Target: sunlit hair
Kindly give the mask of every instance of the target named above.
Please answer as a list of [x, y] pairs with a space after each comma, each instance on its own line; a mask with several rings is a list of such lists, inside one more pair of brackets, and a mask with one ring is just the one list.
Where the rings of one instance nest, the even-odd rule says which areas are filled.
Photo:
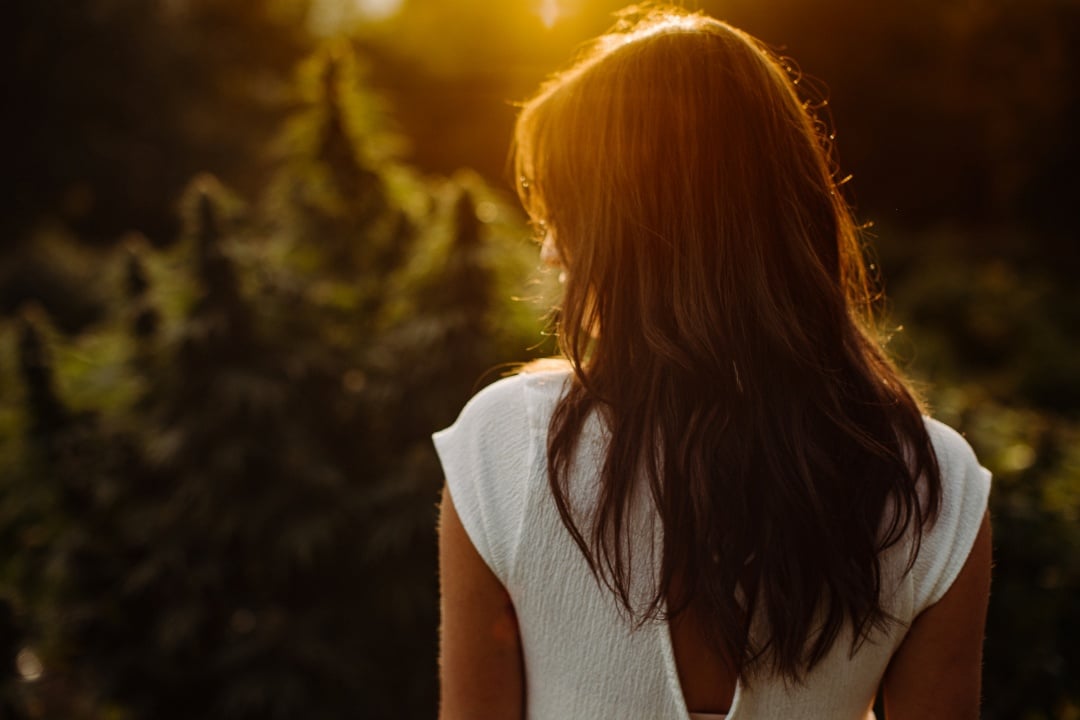
[[[532, 218], [552, 233], [567, 274], [558, 330], [561, 350], [574, 370], [573, 385], [552, 416], [548, 445], [549, 482], [562, 519], [597, 576], [638, 622], [682, 613], [692, 601], [700, 606], [709, 639], [745, 683], [761, 667], [798, 680], [830, 650], [846, 622], [855, 630], [851, 653], [873, 631], [893, 621], [883, 608], [880, 554], [909, 535], [917, 541], [938, 510], [939, 470], [917, 400], [886, 356], [876, 335], [858, 225], [837, 186], [827, 140], [781, 60], [752, 36], [707, 16], [666, 9], [624, 13], [615, 29], [592, 44], [571, 67], [551, 79], [521, 109], [514, 137], [521, 198]], [[651, 603], [634, 602], [626, 550], [632, 486], [644, 477], [663, 527], [662, 567]], [[585, 420], [599, 411], [610, 437], [594, 511], [582, 518], [570, 500], [571, 467]], [[753, 606], [767, 630], [749, 633]]]

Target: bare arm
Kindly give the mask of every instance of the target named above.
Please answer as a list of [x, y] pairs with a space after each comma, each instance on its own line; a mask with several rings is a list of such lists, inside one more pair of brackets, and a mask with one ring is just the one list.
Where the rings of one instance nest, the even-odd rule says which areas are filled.
[[439, 538], [440, 587], [441, 591], [440, 668], [440, 720], [518, 720], [524, 717], [524, 678], [520, 642], [514, 610], [509, 595], [474, 547], [454, 507], [448, 491], [443, 489]]
[[977, 720], [979, 716], [983, 641], [990, 587], [991, 565], [991, 531], [988, 514], [984, 519], [973, 547], [959, 575], [942, 599], [919, 615], [887, 669], [884, 680], [884, 704], [886, 720], [932, 720], [938, 718], [953, 720]]

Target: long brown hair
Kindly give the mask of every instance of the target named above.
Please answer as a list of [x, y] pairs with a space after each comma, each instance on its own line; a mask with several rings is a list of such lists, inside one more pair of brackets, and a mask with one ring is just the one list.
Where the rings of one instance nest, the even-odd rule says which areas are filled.
[[[615, 29], [600, 38], [523, 106], [516, 125], [515, 156], [525, 208], [553, 237], [567, 273], [558, 331], [561, 350], [574, 370], [574, 381], [551, 418], [548, 446], [549, 481], [561, 518], [595, 573], [637, 621], [682, 613], [692, 601], [701, 605], [708, 638], [745, 682], [764, 659], [770, 669], [796, 680], [825, 656], [847, 621], [855, 628], [851, 653], [871, 631], [892, 621], [882, 606], [881, 553], [913, 531], [915, 549], [923, 527], [937, 514], [940, 474], [917, 399], [884, 353], [872, 321], [872, 296], [858, 227], [838, 187], [828, 137], [799, 93], [785, 62], [752, 36], [705, 15], [662, 9], [624, 13]], [[662, 562], [655, 594], [644, 607], [632, 600], [626, 545], [631, 488], [644, 476], [663, 529]], [[592, 412], [602, 413], [610, 438], [599, 480], [597, 503], [587, 523], [576, 517], [568, 498], [571, 467], [584, 423]], [[769, 630], [763, 637], [749, 631], [759, 618]], [[923, 501], [915, 486], [921, 476], [928, 485]]]

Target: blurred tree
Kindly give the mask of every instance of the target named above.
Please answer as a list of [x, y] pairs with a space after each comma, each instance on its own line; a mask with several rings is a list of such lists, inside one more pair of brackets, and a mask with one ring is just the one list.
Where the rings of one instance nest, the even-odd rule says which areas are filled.
[[995, 475], [990, 505], [994, 524], [995, 566], [985, 653], [983, 718], [1069, 718], [1080, 709], [1080, 658], [1075, 651], [1080, 622], [1080, 542], [1080, 381], [1080, 353], [1074, 340], [1080, 302], [1073, 289], [1056, 286], [1049, 270], [1035, 271], [997, 259], [979, 260], [957, 252], [975, 238], [958, 229], [912, 237], [893, 228], [880, 228], [882, 262], [902, 279], [890, 285], [891, 314], [905, 323], [892, 339], [892, 348], [928, 390], [932, 413], [966, 434], [981, 460]]
[[1048, 414], [997, 404], [974, 384], [954, 385], [934, 393], [935, 414], [965, 433], [982, 460], [995, 474], [990, 506], [994, 524], [995, 567], [985, 650], [983, 717], [992, 720], [1020, 717], [1066, 720], [1080, 712], [1080, 659], [1076, 640], [1080, 627], [1080, 608], [1076, 601], [1080, 588], [1080, 424]]
[[[428, 434], [451, 420], [487, 368], [526, 355], [538, 336], [535, 313], [512, 300], [534, 260], [519, 219], [476, 176], [424, 181], [396, 160], [376, 102], [362, 87], [363, 68], [347, 43], [330, 46], [300, 67], [301, 104], [277, 144], [279, 170], [263, 200], [251, 208], [209, 176], [197, 177], [183, 196], [181, 239], [167, 250], [154, 250], [141, 238], [129, 238], [104, 277], [115, 299], [103, 323], [72, 341], [51, 337], [62, 363], [47, 365], [42, 337], [25, 326], [22, 337], [22, 407], [15, 419], [25, 440], [0, 478], [0, 532], [17, 534], [15, 489], [34, 482], [48, 493], [40, 511], [52, 529], [29, 578], [8, 566], [0, 579], [18, 601], [32, 607], [24, 641], [41, 647], [46, 670], [40, 690], [78, 698], [88, 717], [105, 717], [109, 707], [135, 719], [426, 717], [434, 714], [436, 593], [434, 524], [440, 478]], [[57, 718], [72, 710], [72, 702], [43, 705]], [[94, 379], [123, 378], [122, 387]]]
[[174, 0], [170, 2], [75, 0], [16, 0], [7, 7], [0, 40], [11, 69], [4, 82], [5, 134], [15, 139], [7, 156], [9, 176], [16, 179], [0, 219], [0, 312], [10, 312], [30, 297], [40, 299], [69, 328], [94, 319], [77, 313], [77, 303], [64, 298], [87, 298], [85, 286], [55, 273], [46, 260], [37, 261], [34, 246], [42, 229], [58, 225], [74, 230], [82, 242], [111, 243], [120, 233], [136, 227], [160, 244], [175, 235], [174, 213], [169, 205], [192, 175], [209, 166], [246, 194], [257, 191], [268, 168], [263, 148], [274, 134], [289, 103], [289, 72], [311, 45], [304, 21], [309, 0], [262, 0], [253, 4], [222, 0]]

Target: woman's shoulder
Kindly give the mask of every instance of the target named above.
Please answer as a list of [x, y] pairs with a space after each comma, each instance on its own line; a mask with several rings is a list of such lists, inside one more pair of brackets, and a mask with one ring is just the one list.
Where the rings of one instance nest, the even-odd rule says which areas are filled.
[[964, 565], [987, 512], [992, 475], [979, 461], [975, 452], [965, 437], [948, 425], [926, 416], [924, 422], [936, 455], [941, 481], [941, 499], [937, 515], [924, 532], [914, 567], [916, 584], [915, 603], [917, 612], [937, 602], [949, 588]]
[[550, 414], [569, 376], [565, 370], [548, 368], [523, 372], [500, 379], [477, 392], [467, 403], [454, 423], [433, 435], [434, 445], [443, 469], [446, 485], [457, 512], [475, 548], [505, 586], [512, 570], [528, 500], [530, 486], [540, 464], [545, 445], [542, 440]]
[[955, 429], [941, 421], [928, 416], [924, 416], [924, 424], [934, 449], [943, 476], [948, 472], [954, 473], [979, 464], [975, 452], [965, 437]]
[[546, 428], [546, 416], [565, 392], [571, 375], [570, 367], [559, 361], [535, 361], [525, 366], [516, 373], [502, 378], [488, 385], [474, 395], [466, 404], [452, 427], [463, 426], [477, 426], [498, 435], [500, 430], [519, 426], [522, 422]]
[[937, 524], [949, 525], [959, 523], [969, 523], [980, 524], [988, 504], [992, 474], [982, 464], [965, 436], [950, 426], [936, 419], [925, 417], [924, 422], [935, 453], [941, 481], [941, 500]]

